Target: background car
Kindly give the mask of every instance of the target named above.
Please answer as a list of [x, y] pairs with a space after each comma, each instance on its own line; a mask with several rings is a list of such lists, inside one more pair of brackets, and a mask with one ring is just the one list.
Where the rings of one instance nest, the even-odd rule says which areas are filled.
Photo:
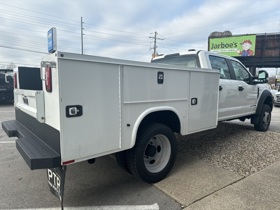
[[280, 92], [276, 92], [274, 95], [274, 103], [275, 107], [279, 107], [280, 105]]

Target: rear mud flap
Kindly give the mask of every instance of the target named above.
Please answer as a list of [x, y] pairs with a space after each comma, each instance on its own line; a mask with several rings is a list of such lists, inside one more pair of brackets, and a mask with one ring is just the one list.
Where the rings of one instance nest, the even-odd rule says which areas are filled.
[[51, 193], [57, 197], [58, 198], [59, 198], [61, 205], [61, 209], [63, 210], [64, 206], [63, 207], [64, 195], [64, 190], [66, 171], [66, 166], [62, 166], [54, 168], [48, 169], [47, 168], [47, 172], [48, 184], [50, 188]]

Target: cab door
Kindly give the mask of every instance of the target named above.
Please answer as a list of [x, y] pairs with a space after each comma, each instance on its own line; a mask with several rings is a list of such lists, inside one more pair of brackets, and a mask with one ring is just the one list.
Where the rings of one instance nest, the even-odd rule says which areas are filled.
[[258, 88], [256, 85], [252, 84], [252, 77], [250, 73], [248, 71], [240, 62], [233, 60], [228, 59], [230, 66], [232, 69], [234, 74], [235, 80], [235, 82], [237, 86], [238, 94], [238, 99], [237, 103], [238, 103], [237, 109], [238, 113], [236, 114], [243, 114], [241, 115], [251, 114], [255, 112], [256, 108], [258, 93]]
[[230, 69], [229, 63], [228, 63], [226, 58], [221, 57], [212, 55], [209, 55], [209, 59], [212, 69], [218, 69], [220, 73], [219, 88], [219, 100], [218, 119], [219, 121], [229, 119], [236, 114], [236, 110], [239, 102], [238, 101], [242, 100], [239, 93], [236, 89], [238, 86], [237, 81], [234, 80], [234, 75], [232, 71]]
[[256, 85], [251, 84], [252, 76], [243, 65], [239, 62], [233, 59], [211, 55], [209, 55], [210, 62], [213, 69], [217, 69], [220, 71], [219, 90], [219, 102], [218, 119], [219, 121], [237, 118], [255, 113], [257, 101], [257, 95], [258, 91]]

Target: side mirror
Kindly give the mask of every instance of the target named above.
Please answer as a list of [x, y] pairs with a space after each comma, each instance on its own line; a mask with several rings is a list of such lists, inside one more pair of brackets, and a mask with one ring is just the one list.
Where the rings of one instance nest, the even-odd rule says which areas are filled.
[[258, 73], [258, 78], [257, 76], [258, 82], [259, 83], [267, 83], [269, 78], [269, 76], [268, 72], [264, 70], [260, 70]]

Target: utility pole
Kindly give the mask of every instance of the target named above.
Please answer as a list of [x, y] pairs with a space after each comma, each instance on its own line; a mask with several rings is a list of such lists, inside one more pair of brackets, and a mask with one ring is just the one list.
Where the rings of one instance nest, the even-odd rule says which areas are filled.
[[83, 29], [84, 31], [83, 25], [84, 21], [83, 23], [83, 19], [81, 16], [81, 54], [83, 54], [83, 34], [84, 36]]
[[157, 36], [158, 34], [155, 30], [154, 35], [153, 37], [149, 37], [150, 39], [154, 39], [154, 46], [149, 49], [152, 50], [153, 48], [153, 56], [157, 55], [156, 54], [156, 48], [158, 47], [156, 43], [158, 39], [159, 40], [165, 40], [161, 38], [158, 38]]

